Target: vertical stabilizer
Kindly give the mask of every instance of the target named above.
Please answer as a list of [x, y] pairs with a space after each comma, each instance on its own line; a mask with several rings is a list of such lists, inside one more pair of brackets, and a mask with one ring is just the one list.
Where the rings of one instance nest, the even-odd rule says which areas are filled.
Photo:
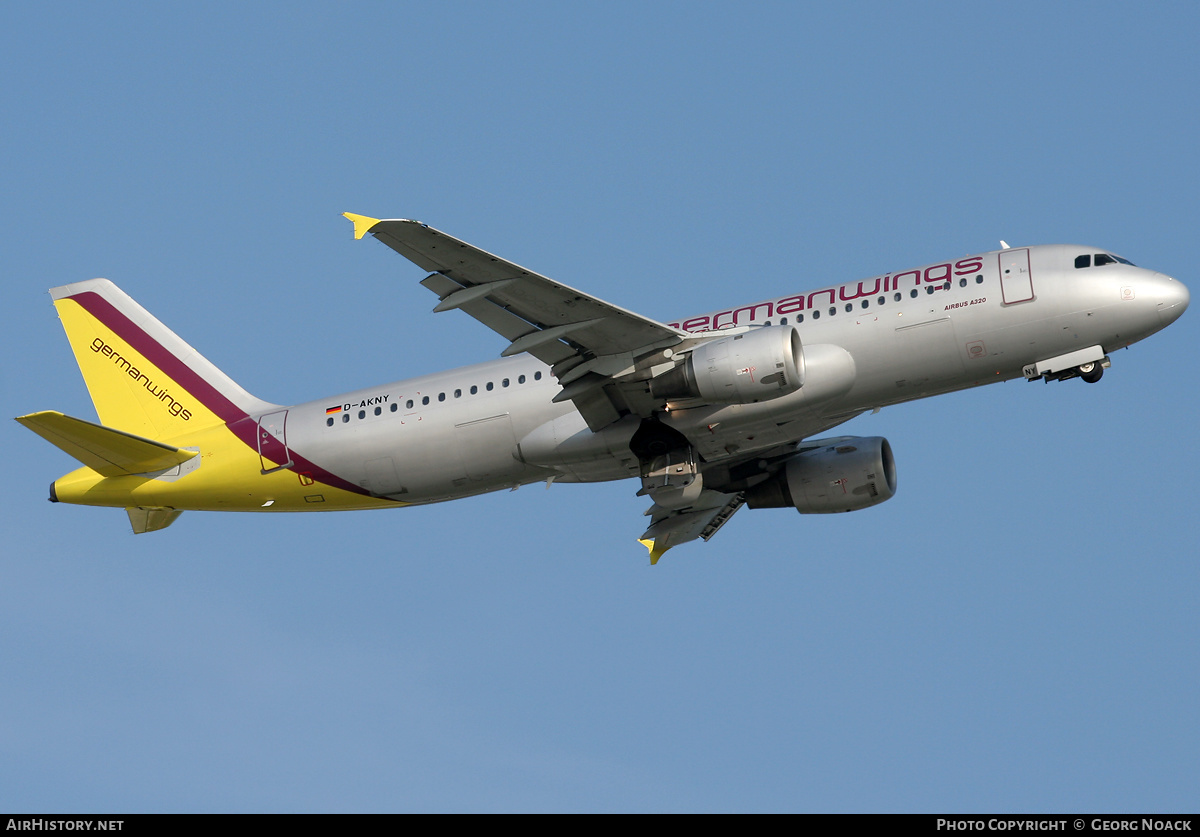
[[106, 279], [95, 279], [51, 289], [51, 294], [102, 425], [150, 439], [167, 439], [215, 424], [229, 422], [275, 407], [249, 394], [113, 284]]

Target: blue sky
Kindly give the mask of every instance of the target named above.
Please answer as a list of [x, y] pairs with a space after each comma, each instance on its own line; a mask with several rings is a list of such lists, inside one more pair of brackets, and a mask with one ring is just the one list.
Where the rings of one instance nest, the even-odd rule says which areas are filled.
[[[405, 511], [284, 516], [187, 513], [167, 531], [134, 537], [122, 512], [47, 504], [46, 485], [75, 464], [12, 421], [3, 425], [5, 546], [0, 574], [0, 809], [56, 811], [1192, 811], [1200, 781], [1197, 653], [1197, 318], [1193, 311], [1167, 331], [1116, 355], [1100, 385], [1011, 383], [888, 409], [847, 424], [846, 432], [889, 437], [898, 460], [900, 493], [888, 504], [849, 516], [743, 511], [711, 543], [678, 548], [652, 569], [636, 539], [644, 524], [634, 484], [540, 487]], [[1193, 3], [911, 4], [513, 4], [6, 4], [0, 7], [0, 214], [5, 283], [3, 400], [10, 417], [42, 408], [95, 417], [45, 289], [95, 276], [109, 277], [254, 394], [286, 404], [498, 356], [504, 341], [463, 315], [433, 315], [421, 272], [375, 242], [354, 242], [342, 211], [420, 220], [614, 303], [665, 320], [1011, 244], [1092, 243], [1195, 285], [1200, 10]]]

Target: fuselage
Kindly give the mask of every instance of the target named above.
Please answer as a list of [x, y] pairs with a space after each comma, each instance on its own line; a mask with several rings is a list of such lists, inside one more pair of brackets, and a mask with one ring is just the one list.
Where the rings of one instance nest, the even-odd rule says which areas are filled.
[[[1188, 305], [1187, 287], [1169, 276], [1119, 261], [1098, 247], [1047, 245], [996, 251], [707, 313], [669, 324], [693, 335], [747, 328], [795, 327], [812, 359], [837, 366], [835, 390], [825, 391], [813, 365], [809, 384], [790, 394], [753, 404], [697, 405], [683, 401], [664, 410], [659, 420], [686, 436], [708, 464], [801, 441], [869, 409], [1027, 375], [1027, 365], [1097, 346], [1107, 353], [1145, 338], [1174, 321]], [[552, 402], [561, 388], [548, 366], [524, 354], [248, 415], [234, 432], [251, 446], [263, 479], [231, 499], [208, 490], [192, 493], [186, 480], [142, 480], [134, 498], [145, 505], [204, 509], [289, 511], [378, 507], [441, 501], [544, 480], [597, 481], [637, 476], [639, 460], [627, 448], [628, 428], [593, 435], [571, 402]], [[201, 461], [216, 486], [225, 463]], [[183, 438], [167, 442], [203, 447], [203, 439]], [[69, 477], [57, 483], [59, 496], [71, 492]]]

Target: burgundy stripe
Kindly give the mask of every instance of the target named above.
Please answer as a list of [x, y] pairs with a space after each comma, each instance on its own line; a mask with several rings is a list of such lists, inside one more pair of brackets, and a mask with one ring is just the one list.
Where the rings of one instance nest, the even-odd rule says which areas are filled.
[[211, 411], [228, 424], [246, 418], [247, 414], [171, 353], [99, 294], [89, 291], [70, 297], [181, 386]]
[[[88, 291], [68, 298], [73, 300], [171, 378], [222, 420], [233, 434], [249, 448], [257, 453], [257, 423], [246, 413], [109, 302], [96, 292]], [[290, 470], [304, 472], [312, 478], [333, 487], [365, 496], [373, 496], [369, 491], [328, 471], [291, 450], [294, 465]]]
[[[305, 474], [316, 480], [336, 488], [365, 496], [375, 496], [364, 488], [332, 473], [302, 456], [293, 448], [288, 447], [293, 463], [289, 470]], [[257, 453], [257, 437], [258, 427], [256, 422], [248, 416], [228, 426], [229, 430], [249, 447]], [[375, 499], [388, 500], [388, 498], [379, 497]]]
[[336, 475], [313, 463], [292, 450], [293, 467], [289, 469], [298, 472], [307, 474], [315, 480], [335, 488], [389, 502], [401, 502], [385, 497], [377, 497], [367, 490]]

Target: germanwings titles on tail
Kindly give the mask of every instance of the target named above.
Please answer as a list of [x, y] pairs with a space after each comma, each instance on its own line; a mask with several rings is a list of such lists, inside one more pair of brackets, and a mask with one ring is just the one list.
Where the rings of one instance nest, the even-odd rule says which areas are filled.
[[880, 504], [894, 495], [898, 481], [891, 448], [883, 437], [815, 437], [870, 409], [1014, 378], [1097, 382], [1109, 364], [1108, 354], [1169, 326], [1187, 308], [1190, 293], [1181, 282], [1093, 246], [1047, 245], [1003, 249], [664, 323], [620, 308], [480, 250], [417, 221], [374, 219], [348, 213], [357, 239], [370, 234], [430, 274], [420, 282], [438, 297], [434, 312], [460, 309], [508, 341], [498, 360], [290, 406], [268, 403], [246, 392], [113, 284], [101, 278], [51, 289], [52, 297], [97, 411], [99, 424], [46, 410], [16, 420], [77, 459], [84, 466], [51, 483], [51, 501], [125, 508], [136, 533], [166, 528], [184, 511], [319, 511], [378, 508], [438, 502], [540, 481], [577, 482], [636, 479], [651, 504], [642, 540], [653, 563], [669, 548], [697, 538], [710, 539], [739, 508], [791, 507], [802, 513], [846, 512]]

